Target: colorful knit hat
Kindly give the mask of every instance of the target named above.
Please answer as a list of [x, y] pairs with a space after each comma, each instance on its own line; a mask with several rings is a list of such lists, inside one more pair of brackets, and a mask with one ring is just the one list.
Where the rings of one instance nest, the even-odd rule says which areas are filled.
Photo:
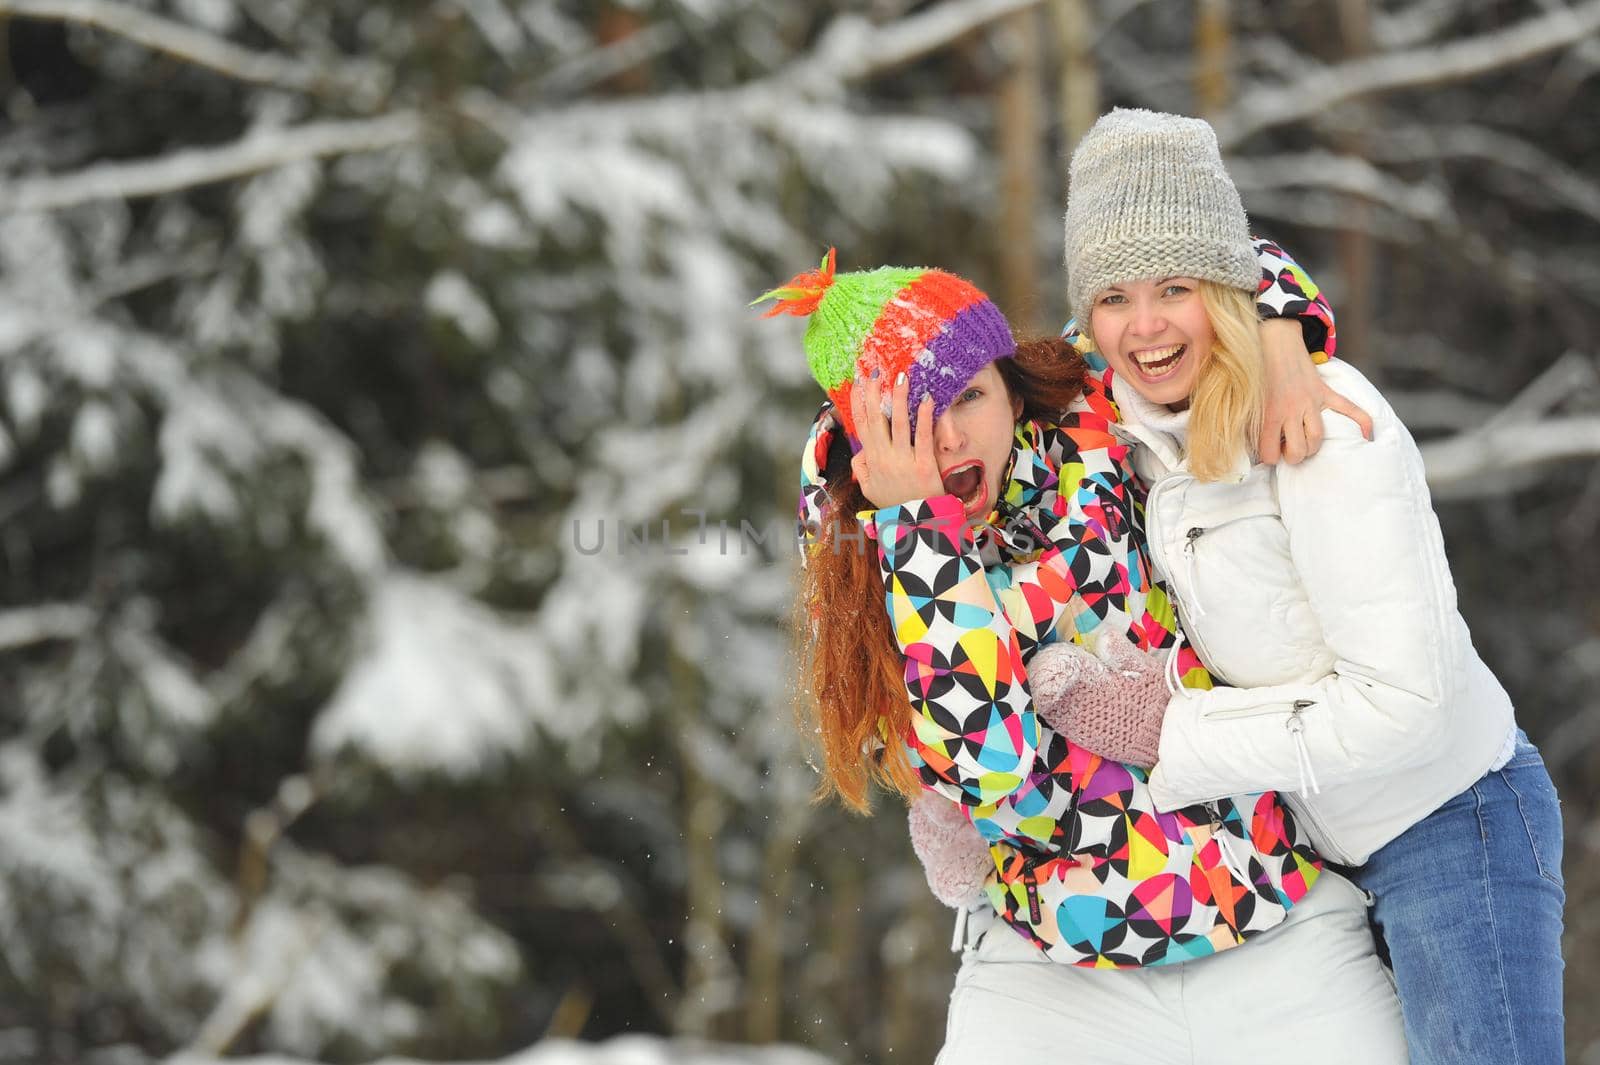
[[811, 317], [802, 342], [811, 372], [832, 401], [853, 445], [858, 438], [851, 410], [853, 385], [876, 372], [887, 390], [903, 371], [909, 376], [909, 405], [914, 429], [917, 408], [924, 395], [933, 395], [935, 421], [981, 370], [992, 361], [1013, 355], [1017, 347], [1004, 316], [982, 291], [960, 277], [936, 269], [883, 267], [872, 271], [835, 274], [836, 250], [830, 248], [819, 269], [801, 274], [753, 301], [779, 300], [763, 317], [785, 314]]

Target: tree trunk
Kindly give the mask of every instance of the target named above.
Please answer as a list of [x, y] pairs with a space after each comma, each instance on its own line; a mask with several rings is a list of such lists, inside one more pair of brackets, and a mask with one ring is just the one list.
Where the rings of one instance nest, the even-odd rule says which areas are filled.
[[[1058, 102], [1063, 164], [1099, 115], [1101, 104], [1100, 81], [1094, 51], [1094, 25], [1089, 0], [1050, 0], [1050, 12], [1055, 29], [1060, 66]], [[1067, 177], [1064, 171], [1061, 176], [1063, 194], [1068, 194]], [[1059, 292], [1066, 292], [1067, 279], [1063, 272]], [[1051, 258], [1059, 262], [1059, 252]]]
[[[644, 29], [646, 24], [644, 16], [630, 8], [609, 3], [600, 8], [595, 17], [595, 36], [597, 43], [603, 47], [617, 44], [630, 38]], [[652, 81], [649, 69], [644, 64], [634, 64], [609, 76], [598, 86], [601, 92], [622, 95], [642, 94], [650, 90]]]
[[1200, 0], [1197, 11], [1194, 88], [1197, 111], [1201, 116], [1211, 118], [1222, 113], [1230, 101], [1229, 59], [1231, 44], [1228, 0]]
[[[1338, 254], [1344, 285], [1336, 309], [1340, 356], [1362, 367], [1368, 375], [1376, 377], [1380, 373], [1371, 341], [1373, 310], [1375, 250], [1372, 234], [1373, 205], [1361, 198], [1353, 196], [1345, 207], [1349, 223], [1338, 235]], [[1346, 57], [1353, 60], [1372, 52], [1371, 8], [1369, 0], [1338, 0], [1337, 11]], [[1346, 154], [1364, 158], [1367, 154], [1366, 139], [1360, 131], [1368, 126], [1366, 121], [1352, 122], [1351, 131], [1340, 138], [1339, 147]], [[1364, 105], [1356, 104], [1357, 109], [1368, 110]]]
[[1038, 13], [1030, 8], [1008, 18], [1001, 28], [1001, 40], [1011, 61], [997, 98], [997, 134], [1002, 188], [999, 225], [1000, 304], [1019, 330], [1030, 333], [1038, 331], [1037, 283], [1041, 267], [1034, 224], [1039, 215], [1040, 175], [1043, 164], [1042, 131], [1041, 68]]
[[814, 808], [811, 803], [802, 798], [783, 807], [766, 842], [762, 864], [760, 909], [750, 935], [746, 987], [746, 1040], [756, 1044], [772, 1043], [778, 1040], [782, 1013], [784, 932], [789, 923], [787, 911], [796, 859]]
[[718, 842], [729, 811], [718, 786], [701, 771], [698, 753], [694, 748], [695, 721], [704, 687], [694, 665], [673, 649], [668, 660], [672, 694], [677, 720], [678, 751], [683, 774], [684, 841], [686, 864], [685, 968], [684, 988], [676, 1024], [677, 1034], [710, 1039], [729, 1036], [717, 1022], [728, 1011], [738, 979], [732, 971], [722, 920], [723, 901]]
[[1058, 103], [1063, 133], [1062, 143], [1066, 151], [1071, 151], [1097, 118], [1101, 108], [1098, 69], [1093, 50], [1094, 42], [1093, 19], [1088, 0], [1051, 0], [1050, 9], [1056, 32], [1061, 66]]

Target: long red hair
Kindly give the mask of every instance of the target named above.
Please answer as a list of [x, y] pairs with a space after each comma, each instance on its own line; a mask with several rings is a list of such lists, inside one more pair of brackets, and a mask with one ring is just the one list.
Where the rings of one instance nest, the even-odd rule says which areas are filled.
[[[902, 655], [884, 604], [884, 587], [875, 550], [866, 542], [856, 514], [873, 508], [851, 475], [849, 446], [839, 433], [824, 468], [829, 496], [823, 528], [809, 552], [794, 616], [795, 637], [801, 657], [801, 716], [820, 738], [822, 761], [818, 800], [834, 796], [857, 813], [870, 811], [869, 788], [873, 781], [910, 801], [922, 788], [909, 759], [902, 736], [910, 721]], [[1021, 420], [1055, 421], [1082, 393], [1086, 367], [1082, 356], [1059, 336], [1022, 341], [1013, 357], [995, 361], [1011, 399], [1022, 399]]]

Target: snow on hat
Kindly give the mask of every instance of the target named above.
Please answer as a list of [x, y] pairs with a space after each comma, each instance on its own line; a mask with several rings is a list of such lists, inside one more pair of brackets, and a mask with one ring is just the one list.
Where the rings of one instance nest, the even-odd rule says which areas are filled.
[[1247, 219], [1237, 189], [1224, 168], [1213, 128], [1201, 119], [1121, 107], [1101, 116], [1076, 147], [1070, 162], [1065, 234], [1069, 308], [1080, 321], [1087, 320], [1090, 297], [1112, 285], [1128, 281], [1176, 276], [1199, 277], [1255, 293], [1261, 275], [1251, 243]]
[[1015, 353], [1016, 345], [1004, 316], [982, 291], [960, 277], [937, 269], [883, 267], [870, 271], [835, 274], [836, 250], [830, 248], [819, 269], [801, 274], [753, 301], [778, 300], [763, 317], [785, 314], [811, 317], [802, 342], [811, 373], [828, 395], [852, 441], [858, 439], [849, 402], [855, 383], [876, 373], [887, 387], [904, 371], [909, 377], [908, 407], [914, 426], [918, 405], [925, 395], [933, 395], [935, 421], [987, 364]]

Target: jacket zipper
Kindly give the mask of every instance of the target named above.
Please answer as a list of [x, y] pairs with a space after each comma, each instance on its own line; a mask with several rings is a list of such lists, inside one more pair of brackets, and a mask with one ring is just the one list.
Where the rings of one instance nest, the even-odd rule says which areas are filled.
[[[1279, 801], [1284, 803], [1297, 821], [1310, 826], [1317, 841], [1316, 852], [1318, 857], [1330, 860], [1339, 865], [1353, 866], [1358, 864], [1301, 795], [1291, 792], [1276, 791]], [[1233, 797], [1225, 795], [1201, 801], [1210, 813], [1214, 832], [1220, 831], [1220, 815], [1216, 805], [1219, 800]]]
[[1210, 813], [1212, 836], [1218, 843], [1219, 859], [1237, 883], [1247, 885], [1251, 883], [1250, 872], [1250, 863], [1248, 857], [1242, 860], [1236, 848], [1237, 842], [1225, 824], [1218, 806], [1218, 800], [1211, 800], [1205, 804]]
[[[1314, 812], [1301, 793], [1280, 793], [1279, 797], [1298, 819], [1312, 826], [1323, 846], [1319, 848], [1319, 854], [1340, 864], [1352, 865], [1351, 857]], [[1187, 474], [1171, 473], [1151, 484], [1146, 501], [1146, 524], [1147, 540], [1153, 552], [1160, 552], [1165, 560], [1164, 537], [1160, 533], [1157, 499], [1171, 491], [1176, 482], [1193, 479]], [[1184, 546], [1191, 586], [1196, 594], [1194, 559], [1194, 543], [1209, 530], [1196, 525], [1185, 532]], [[1304, 750], [1303, 723], [1297, 715], [1312, 704], [1309, 700], [1297, 700], [1287, 712], [1299, 728], [1294, 730], [1298, 754]], [[1285, 710], [1279, 707], [1217, 712], [1207, 716], [1219, 718], [1255, 716], [1265, 714], [1284, 714]], [[1214, 660], [1196, 632], [1180, 630], [1179, 645], [1185, 637], [1204, 663]], [[1187, 611], [1184, 593], [1174, 578], [1169, 589], [1181, 612]], [[1206, 802], [1215, 819], [1217, 813], [1214, 799]], [[1163, 566], [1168, 573], [1175, 575], [1175, 567]], [[1224, 522], [1210, 528], [1215, 529], [1231, 522]], [[1309, 766], [1308, 751], [1305, 764]]]
[[1309, 700], [1296, 700], [1288, 705], [1281, 702], [1248, 707], [1214, 710], [1203, 715], [1208, 719], [1222, 720], [1250, 718], [1264, 716], [1292, 716], [1315, 704]]
[[[1152, 553], [1160, 552], [1160, 561], [1166, 562], [1165, 536], [1150, 536], [1150, 532], [1160, 532], [1160, 510], [1157, 506], [1157, 501], [1171, 492], [1178, 483], [1195, 480], [1186, 473], [1170, 473], [1160, 480], [1156, 481], [1144, 498], [1144, 537]], [[1171, 577], [1168, 593], [1178, 605], [1179, 619], [1189, 616], [1189, 604], [1177, 582], [1175, 566], [1161, 566]], [[1210, 659], [1203, 643], [1179, 624], [1179, 640], [1172, 650], [1175, 657], [1182, 645], [1182, 641], [1187, 640], [1203, 662]], [[1186, 544], [1191, 544], [1195, 540], [1189, 539]], [[1178, 695], [1183, 691], [1179, 685]]]
[[1304, 735], [1303, 712], [1316, 704], [1314, 700], [1298, 699], [1292, 702], [1286, 710], [1281, 703], [1254, 707], [1212, 711], [1203, 715], [1209, 720], [1234, 720], [1258, 717], [1285, 715], [1284, 725], [1290, 734], [1295, 748], [1297, 768], [1300, 786], [1299, 791], [1304, 794], [1319, 794], [1321, 789], [1317, 781]]
[[1196, 542], [1207, 533], [1260, 515], [1246, 515], [1229, 519], [1210, 526], [1192, 526], [1185, 532], [1183, 552], [1186, 558], [1186, 568], [1195, 617], [1204, 616], [1206, 612], [1201, 601], [1198, 584], [1196, 561]]
[[1186, 557], [1186, 564], [1189, 586], [1192, 591], [1196, 617], [1204, 616], [1205, 611], [1200, 599], [1195, 564], [1195, 542], [1207, 531], [1200, 527], [1191, 527], [1185, 535], [1184, 553]]
[[[1177, 473], [1163, 477], [1150, 487], [1146, 500], [1146, 538], [1152, 552], [1160, 552], [1162, 562], [1166, 561], [1164, 537], [1151, 532], [1160, 534], [1158, 500], [1171, 492], [1177, 483], [1192, 481], [1191, 475]], [[1176, 578], [1175, 567], [1163, 565], [1162, 567], [1171, 577], [1169, 592], [1176, 601], [1181, 615], [1186, 618], [1190, 612], [1190, 605]], [[1195, 632], [1184, 629], [1180, 624], [1181, 640], [1186, 638], [1204, 663], [1213, 660], [1203, 642]], [[1186, 547], [1192, 547], [1193, 541], [1205, 532], [1191, 530], [1186, 539]], [[1203, 615], [1203, 610], [1196, 609], [1196, 615]]]

